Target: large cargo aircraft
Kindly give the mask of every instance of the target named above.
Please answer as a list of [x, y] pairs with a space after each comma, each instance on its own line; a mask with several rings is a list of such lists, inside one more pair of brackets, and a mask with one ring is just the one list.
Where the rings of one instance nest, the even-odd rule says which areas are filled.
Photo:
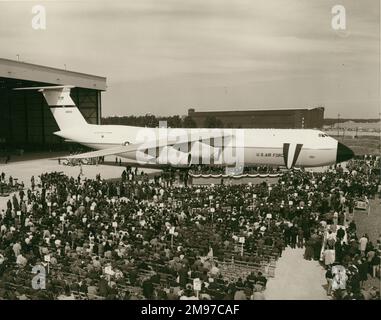
[[44, 96], [59, 127], [60, 131], [53, 133], [65, 139], [78, 143], [96, 150], [64, 158], [71, 159], [95, 158], [113, 155], [125, 158], [129, 161], [138, 165], [186, 167], [196, 164], [201, 164], [225, 166], [255, 166], [259, 165], [284, 166], [289, 169], [295, 167], [315, 167], [331, 165], [351, 159], [354, 155], [353, 151], [343, 144], [319, 130], [303, 129], [195, 129], [173, 128], [145, 128], [132, 126], [112, 125], [100, 125], [88, 124], [70, 96], [72, 85], [42, 87], [20, 88], [14, 90], [39, 90]]

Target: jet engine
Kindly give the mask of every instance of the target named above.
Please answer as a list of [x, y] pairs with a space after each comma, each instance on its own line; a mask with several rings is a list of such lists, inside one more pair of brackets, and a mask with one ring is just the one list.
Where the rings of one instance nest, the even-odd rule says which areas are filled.
[[163, 147], [159, 155], [160, 156], [156, 158], [156, 163], [159, 164], [170, 165], [176, 167], [189, 167], [191, 163], [191, 157], [190, 153], [183, 152], [169, 146], [165, 146], [167, 147]]
[[215, 163], [222, 164], [222, 160], [221, 149], [219, 148], [214, 147], [209, 144], [197, 141], [193, 143], [192, 144], [190, 153], [191, 155], [191, 163], [194, 164], [213, 164]]

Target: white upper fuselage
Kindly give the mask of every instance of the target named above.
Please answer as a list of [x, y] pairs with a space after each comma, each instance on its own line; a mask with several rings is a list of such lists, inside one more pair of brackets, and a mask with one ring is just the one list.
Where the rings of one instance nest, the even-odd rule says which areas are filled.
[[[244, 163], [246, 166], [255, 165], [268, 165], [281, 166], [285, 165], [285, 144], [289, 144], [288, 152], [289, 164], [291, 164], [295, 151], [295, 146], [298, 145], [300, 150], [295, 157], [295, 163], [291, 166], [312, 167], [330, 165], [335, 163], [337, 154], [338, 142], [321, 131], [308, 129], [186, 129], [156, 128], [147, 128], [117, 125], [89, 125], [58, 132], [56, 134], [64, 138], [98, 150], [106, 149], [125, 144], [130, 144], [141, 143], [147, 140], [161, 139], [167, 135], [171, 138], [178, 136], [196, 136], [203, 132], [232, 132], [233, 136], [240, 137], [232, 142], [228, 142], [232, 148], [244, 155]], [[136, 152], [132, 152], [127, 154], [119, 154], [119, 156], [127, 158], [131, 160], [136, 160]]]

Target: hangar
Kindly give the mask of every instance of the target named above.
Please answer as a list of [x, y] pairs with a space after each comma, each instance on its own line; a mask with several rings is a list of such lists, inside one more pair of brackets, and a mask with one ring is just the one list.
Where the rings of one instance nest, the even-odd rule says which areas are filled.
[[70, 95], [87, 121], [93, 124], [100, 124], [101, 114], [101, 92], [106, 90], [106, 78], [99, 76], [70, 71], [44, 66], [0, 58], [0, 150], [10, 150], [21, 149], [29, 151], [40, 150], [65, 150], [69, 146], [61, 139], [52, 133], [58, 131], [58, 127], [43, 97], [37, 90], [15, 91], [14, 88], [54, 85], [73, 85], [77, 88], [73, 88]]

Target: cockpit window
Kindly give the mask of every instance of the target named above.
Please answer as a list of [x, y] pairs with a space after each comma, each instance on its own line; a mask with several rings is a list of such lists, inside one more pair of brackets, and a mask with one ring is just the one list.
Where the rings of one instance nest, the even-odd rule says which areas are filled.
[[327, 134], [319, 133], [318, 136], [321, 137], [328, 137], [328, 135]]

